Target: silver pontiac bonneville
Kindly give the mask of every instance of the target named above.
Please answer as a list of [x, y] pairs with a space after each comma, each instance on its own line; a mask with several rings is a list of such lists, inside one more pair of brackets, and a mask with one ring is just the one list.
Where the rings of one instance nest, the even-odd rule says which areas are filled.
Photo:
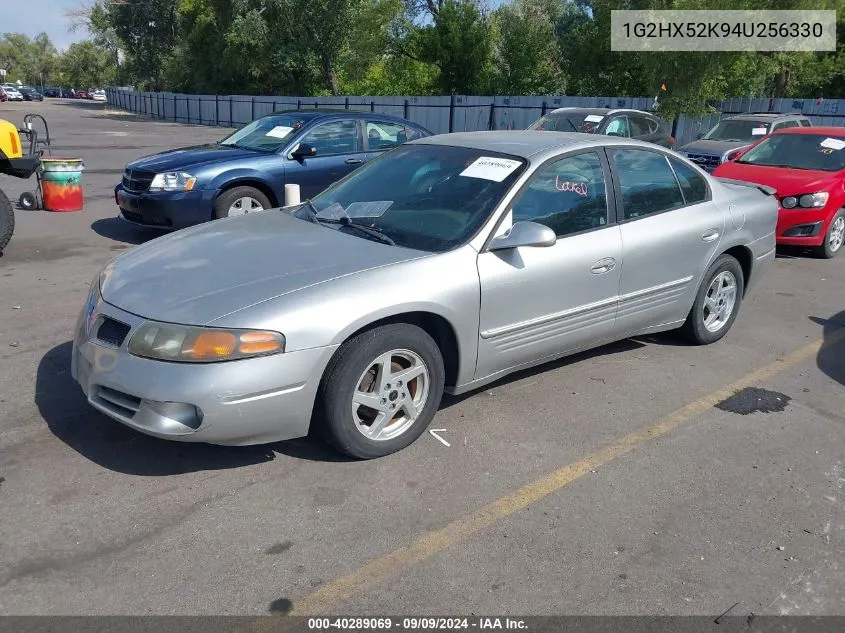
[[305, 204], [209, 223], [159, 238], [113, 259], [94, 281], [75, 333], [71, 370], [93, 407], [137, 430], [161, 438], [232, 445], [255, 444], [305, 436], [313, 425], [341, 451], [359, 458], [374, 458], [402, 449], [421, 435], [436, 413], [444, 390], [458, 395], [514, 371], [626, 337], [680, 328], [697, 344], [714, 343], [728, 332], [747, 292], [775, 257], [776, 201], [766, 187], [714, 179], [672, 151], [643, 142], [575, 133], [517, 131], [440, 135], [411, 142], [367, 163]]

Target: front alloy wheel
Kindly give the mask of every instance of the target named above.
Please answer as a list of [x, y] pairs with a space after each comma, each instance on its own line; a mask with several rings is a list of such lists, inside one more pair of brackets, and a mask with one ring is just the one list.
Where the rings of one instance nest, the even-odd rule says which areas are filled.
[[332, 444], [351, 457], [367, 459], [388, 455], [410, 445], [425, 431], [438, 409], [444, 388], [445, 378], [444, 361], [438, 345], [424, 329], [408, 323], [394, 323], [373, 328], [348, 340], [336, 351], [323, 376], [315, 403], [312, 425]]

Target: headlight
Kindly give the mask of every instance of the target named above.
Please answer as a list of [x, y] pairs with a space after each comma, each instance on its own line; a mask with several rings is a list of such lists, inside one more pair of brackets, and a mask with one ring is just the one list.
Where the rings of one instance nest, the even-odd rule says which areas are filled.
[[803, 208], [819, 208], [824, 207], [830, 195], [826, 192], [819, 192], [821, 193], [807, 194], [802, 195], [798, 200], [798, 204]]
[[204, 363], [235, 360], [284, 352], [285, 344], [285, 337], [278, 332], [257, 330], [208, 328], [148, 321], [138, 328], [131, 338], [128, 348], [130, 353], [137, 356], [167, 361]]
[[170, 172], [164, 173], [156, 174], [151, 183], [149, 189], [151, 191], [189, 191], [194, 188], [197, 179], [190, 174], [185, 172]]
[[797, 198], [793, 196], [786, 196], [781, 201], [781, 205], [786, 209], [791, 209], [797, 206], [798, 202]]

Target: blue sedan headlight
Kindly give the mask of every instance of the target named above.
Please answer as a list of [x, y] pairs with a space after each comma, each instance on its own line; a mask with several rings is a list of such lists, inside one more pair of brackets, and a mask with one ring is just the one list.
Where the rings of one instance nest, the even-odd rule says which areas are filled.
[[156, 174], [151, 183], [149, 189], [151, 191], [189, 191], [193, 189], [196, 184], [197, 178], [186, 172], [168, 172]]

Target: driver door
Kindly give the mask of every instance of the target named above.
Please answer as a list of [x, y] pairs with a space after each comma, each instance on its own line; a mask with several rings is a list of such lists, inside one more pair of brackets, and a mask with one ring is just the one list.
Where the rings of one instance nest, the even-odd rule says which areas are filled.
[[620, 230], [609, 207], [611, 187], [606, 157], [594, 150], [571, 154], [553, 161], [540, 168], [515, 199], [505, 223], [528, 220], [543, 224], [555, 230], [557, 243], [549, 247], [522, 247], [497, 251], [483, 251], [478, 257], [481, 297], [479, 344], [476, 378], [482, 378], [544, 358], [598, 344], [612, 336], [614, 326], [621, 269], [622, 244]]
[[302, 200], [312, 198], [324, 189], [350, 172], [365, 161], [365, 156], [358, 121], [350, 119], [323, 123], [306, 132], [299, 141], [315, 148], [317, 152], [315, 156], [299, 159], [287, 159], [285, 165], [285, 184], [300, 184]]

